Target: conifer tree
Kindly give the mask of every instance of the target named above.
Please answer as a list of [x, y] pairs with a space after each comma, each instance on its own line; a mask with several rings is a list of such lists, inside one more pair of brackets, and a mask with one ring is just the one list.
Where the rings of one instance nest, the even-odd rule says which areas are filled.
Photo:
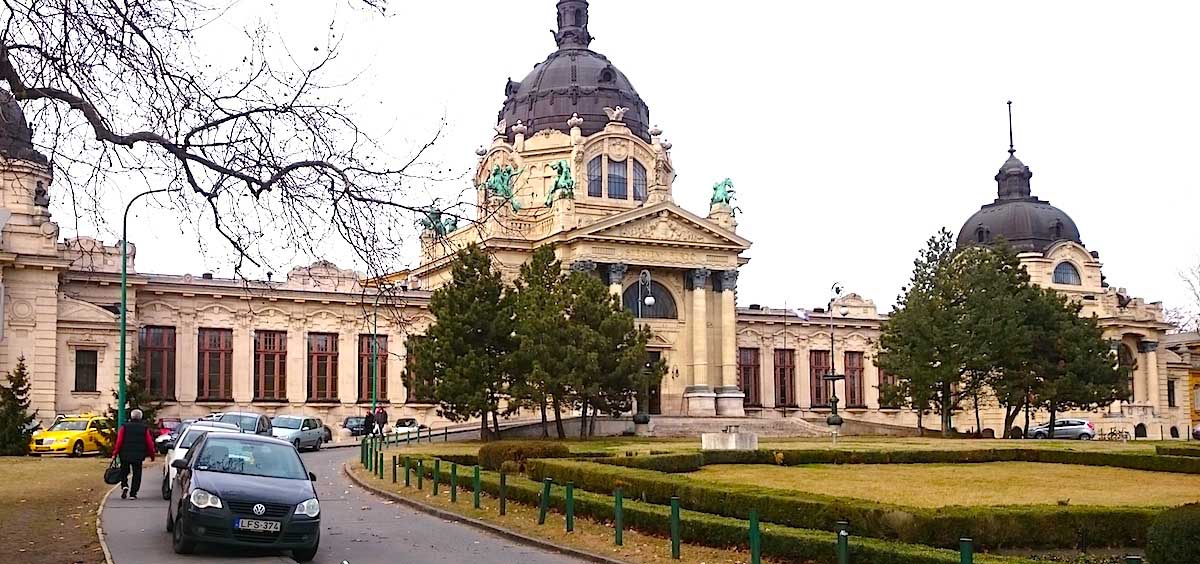
[[518, 375], [512, 391], [516, 405], [541, 410], [543, 437], [549, 436], [547, 412], [553, 412], [558, 438], [566, 438], [561, 416], [561, 408], [565, 405], [569, 386], [569, 364], [563, 348], [569, 346], [570, 337], [563, 299], [562, 287], [565, 281], [561, 263], [556, 258], [553, 245], [545, 245], [535, 250], [530, 260], [521, 267], [521, 273], [515, 289], [516, 325], [514, 330], [516, 339], [511, 372]]
[[27, 454], [32, 431], [30, 427], [37, 413], [29, 413], [30, 402], [29, 397], [31, 385], [24, 357], [20, 356], [14, 370], [8, 372], [6, 385], [0, 385], [0, 455], [9, 456]]
[[[152, 425], [157, 420], [157, 411], [163, 407], [164, 403], [154, 398], [140, 369], [140, 359], [136, 356], [132, 356], [126, 372], [126, 420], [133, 409], [140, 409], [143, 413], [143, 420], [148, 425]], [[118, 416], [119, 393], [115, 388], [112, 394], [114, 404], [108, 408], [107, 415], [116, 423]]]

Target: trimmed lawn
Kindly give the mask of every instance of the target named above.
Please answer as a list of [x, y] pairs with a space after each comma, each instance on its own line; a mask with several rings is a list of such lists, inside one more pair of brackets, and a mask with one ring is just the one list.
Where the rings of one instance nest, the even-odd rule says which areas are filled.
[[103, 563], [104, 557], [96, 533], [96, 513], [101, 499], [111, 488], [103, 482], [103, 472], [108, 462], [107, 458], [43, 458], [1, 457], [0, 462], [0, 506], [5, 514], [0, 520], [0, 545], [9, 556], [22, 564]]
[[1200, 476], [1113, 468], [1024, 462], [996, 462], [973, 464], [900, 464], [810, 465], [791, 467], [767, 465], [710, 465], [688, 475], [699, 480], [738, 484], [756, 484], [766, 487], [924, 507], [991, 505], [1055, 504], [1064, 501], [1072, 505], [1133, 506], [1169, 506], [1200, 501]]

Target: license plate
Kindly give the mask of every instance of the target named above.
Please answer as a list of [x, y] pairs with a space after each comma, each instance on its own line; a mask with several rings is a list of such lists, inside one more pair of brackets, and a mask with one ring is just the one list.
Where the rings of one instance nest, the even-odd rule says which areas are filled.
[[235, 528], [246, 531], [257, 532], [280, 532], [281, 523], [276, 521], [268, 521], [248, 519], [239, 519], [235, 521]]

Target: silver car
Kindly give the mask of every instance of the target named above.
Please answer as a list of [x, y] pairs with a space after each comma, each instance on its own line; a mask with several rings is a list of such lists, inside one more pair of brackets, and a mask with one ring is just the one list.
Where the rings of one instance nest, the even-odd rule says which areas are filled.
[[[1079, 419], [1067, 418], [1066, 419], [1056, 420], [1055, 423], [1053, 438], [1058, 439], [1069, 439], [1090, 440], [1094, 438], [1096, 434], [1094, 425], [1088, 421]], [[1035, 439], [1045, 439], [1049, 437], [1049, 422], [1030, 428], [1029, 436]]]
[[282, 415], [275, 417], [272, 421], [272, 436], [290, 442], [299, 450], [306, 448], [311, 448], [318, 451], [324, 441], [325, 435], [323, 427], [316, 418], [300, 416]]

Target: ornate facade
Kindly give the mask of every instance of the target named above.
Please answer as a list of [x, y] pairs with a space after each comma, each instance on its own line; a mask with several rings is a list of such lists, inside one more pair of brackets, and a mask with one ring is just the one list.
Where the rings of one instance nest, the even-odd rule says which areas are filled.
[[[492, 142], [479, 150], [475, 177], [477, 214], [467, 226], [431, 208], [422, 222], [420, 266], [394, 275], [387, 291], [325, 261], [292, 271], [284, 282], [242, 281], [136, 272], [134, 245], [129, 245], [128, 355], [137, 356], [153, 390], [168, 403], [165, 414], [188, 417], [229, 408], [311, 413], [332, 420], [360, 412], [374, 397], [395, 413], [435, 424], [436, 410], [405, 385], [406, 340], [434, 322], [427, 310], [430, 292], [448, 281], [454, 252], [475, 241], [487, 250], [510, 281], [537, 247], [551, 243], [566, 266], [597, 275], [654, 334], [649, 351], [669, 366], [661, 387], [649, 395], [649, 413], [701, 417], [825, 418], [835, 393], [848, 420], [913, 426], [916, 414], [880, 403], [879, 386], [890, 378], [873, 364], [882, 319], [873, 302], [855, 294], [840, 295], [821, 308], [793, 310], [737, 304], [737, 280], [751, 243], [739, 235], [733, 182], [714, 183], [709, 208], [699, 215], [674, 204], [675, 189], [709, 191], [709, 185], [676, 186], [670, 143], [649, 120], [649, 109], [623, 73], [591, 47], [586, 0], [557, 0], [556, 50], [520, 82], [508, 80]], [[0, 367], [10, 367], [23, 355], [34, 377], [34, 407], [46, 413], [102, 410], [110, 404], [117, 377], [120, 249], [84, 237], [60, 242], [47, 208], [51, 180], [45, 158], [35, 152], [19, 105], [0, 90], [4, 126], [0, 132], [0, 196], [4, 220], [0, 262], [4, 317]], [[1012, 155], [996, 177], [999, 197], [964, 224], [959, 244], [986, 244], [1001, 236], [1015, 244], [1034, 281], [1068, 293], [1099, 318], [1118, 358], [1133, 368], [1133, 400], [1090, 415], [1099, 427], [1139, 428], [1154, 437], [1187, 424], [1187, 359], [1159, 344], [1168, 328], [1159, 305], [1132, 298], [1105, 283], [1097, 253], [1087, 250], [1071, 217], [1030, 195], [1030, 170]], [[980, 414], [985, 427], [1000, 433], [1000, 410], [986, 409]], [[961, 412], [955, 422], [960, 429], [974, 427], [975, 413]], [[823, 377], [832, 371], [846, 378], [832, 383]]]

